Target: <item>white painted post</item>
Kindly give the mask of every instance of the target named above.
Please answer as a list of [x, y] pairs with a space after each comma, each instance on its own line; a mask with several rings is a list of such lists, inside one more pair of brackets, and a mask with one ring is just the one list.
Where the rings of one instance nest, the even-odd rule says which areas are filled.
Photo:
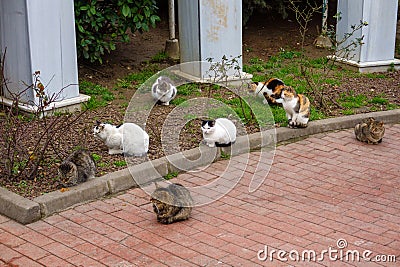
[[[77, 59], [76, 53], [74, 7], [73, 0], [0, 0], [0, 46], [2, 53], [7, 49], [5, 64], [5, 76], [9, 81], [8, 88], [15, 94], [25, 89], [27, 84], [33, 84], [33, 74], [36, 70], [41, 72], [41, 81], [45, 86], [47, 95], [59, 94], [58, 98], [49, 109], [58, 108], [71, 110], [80, 109], [80, 103], [88, 100], [89, 96], [79, 95]], [[20, 108], [30, 111], [38, 104], [38, 99], [30, 89], [19, 100], [25, 104]], [[10, 97], [6, 93], [4, 97]], [[7, 99], [2, 100], [7, 103]]]
[[341, 55], [337, 55], [339, 61], [347, 64], [357, 69], [361, 72], [373, 72], [386, 71], [392, 66], [396, 69], [400, 69], [400, 60], [394, 58], [395, 46], [398, 0], [338, 0], [338, 12], [341, 18], [337, 23], [337, 41], [343, 40], [344, 36], [348, 33], [352, 32], [351, 25], [359, 25], [360, 21], [369, 23], [360, 30], [354, 33], [349, 40], [339, 46], [339, 49], [347, 46], [352, 41], [363, 36], [363, 44], [357, 47], [345, 58]]
[[[222, 0], [178, 0], [179, 26], [180, 59], [182, 63], [198, 61], [206, 61], [209, 57], [216, 61], [220, 61], [224, 55], [229, 59], [232, 57], [237, 57], [242, 55], [242, 1]], [[203, 78], [207, 70], [201, 67], [193, 69], [194, 64], [189, 64], [187, 69], [181, 70], [195, 76]], [[242, 68], [242, 58], [239, 58], [239, 67]]]

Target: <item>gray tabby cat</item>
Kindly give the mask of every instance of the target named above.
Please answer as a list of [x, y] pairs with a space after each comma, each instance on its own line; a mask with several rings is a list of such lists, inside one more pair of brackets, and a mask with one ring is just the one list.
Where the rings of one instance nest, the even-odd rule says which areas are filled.
[[375, 120], [373, 117], [371, 117], [364, 119], [359, 123], [356, 125], [354, 130], [357, 140], [368, 143], [369, 144], [377, 144], [382, 142], [383, 137], [385, 130], [385, 128], [383, 123], [384, 122]]
[[169, 224], [178, 221], [185, 220], [189, 218], [192, 210], [193, 204], [193, 200], [189, 191], [189, 190], [180, 184], [174, 183], [170, 184], [169, 186], [164, 188], [160, 187], [156, 184], [156, 189], [151, 196], [150, 200], [153, 205], [153, 209], [157, 216], [157, 221], [164, 224]]
[[60, 165], [58, 169], [58, 172], [64, 187], [68, 187], [77, 185], [77, 184], [85, 182], [89, 179], [94, 178], [96, 170], [96, 166], [94, 161], [91, 155], [84, 149], [80, 149], [75, 151], [66, 158]]
[[177, 91], [177, 89], [170, 78], [166, 76], [160, 76], [152, 86], [152, 97], [159, 102], [156, 102], [162, 105], [169, 105], [169, 102], [175, 98]]

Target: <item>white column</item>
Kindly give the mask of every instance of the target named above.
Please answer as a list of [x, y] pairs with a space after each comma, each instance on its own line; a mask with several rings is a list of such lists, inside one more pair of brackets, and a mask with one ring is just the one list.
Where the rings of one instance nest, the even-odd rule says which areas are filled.
[[361, 72], [372, 72], [385, 71], [393, 65], [396, 69], [400, 69], [400, 60], [394, 58], [395, 50], [395, 44], [397, 16], [398, 0], [338, 0], [338, 12], [341, 18], [337, 23], [337, 41], [343, 40], [346, 33], [352, 32], [352, 25], [360, 25], [360, 21], [369, 23], [367, 26], [363, 26], [361, 30], [356, 31], [349, 39], [339, 47], [339, 49], [345, 47], [352, 41], [363, 36], [362, 45], [357, 47], [345, 57], [341, 54], [337, 54], [339, 60], [356, 68]]
[[[59, 97], [51, 108], [60, 108], [72, 105], [79, 109], [80, 103], [88, 100], [88, 96], [79, 95], [77, 59], [75, 37], [75, 29], [74, 6], [73, 0], [0, 0], [0, 46], [2, 53], [7, 49], [5, 64], [5, 70], [6, 78], [10, 81], [8, 88], [15, 93], [27, 88], [23, 83], [32, 84], [33, 80], [32, 74], [36, 71], [41, 71], [41, 81], [46, 87], [47, 95], [59, 94]], [[38, 104], [38, 100], [32, 91], [28, 91], [21, 99], [27, 110]]]
[[[220, 61], [224, 55], [229, 59], [232, 57], [237, 57], [242, 55], [242, 1], [222, 0], [178, 0], [180, 51], [181, 63], [197, 61], [205, 61], [209, 58], [213, 58], [214, 61]], [[205, 70], [201, 68], [197, 70], [184, 70], [192, 73], [198, 77], [203, 77]], [[239, 65], [242, 69], [242, 58], [239, 58]], [[193, 63], [189, 66], [193, 68]]]

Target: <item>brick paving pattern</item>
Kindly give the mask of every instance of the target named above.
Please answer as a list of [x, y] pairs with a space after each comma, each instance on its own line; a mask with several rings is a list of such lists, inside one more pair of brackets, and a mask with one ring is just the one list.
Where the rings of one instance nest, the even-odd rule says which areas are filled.
[[[0, 215], [0, 266], [205, 266], [396, 266], [396, 263], [358, 260], [353, 261], [351, 254], [346, 258], [346, 251], [372, 252], [365, 255], [373, 259], [378, 255], [395, 255], [397, 264], [400, 260], [400, 125], [387, 126], [383, 144], [369, 145], [356, 141], [352, 130], [321, 134], [293, 143], [277, 147], [272, 167], [263, 184], [255, 192], [249, 193], [249, 182], [256, 167], [261, 152], [253, 152], [215, 163], [201, 172], [181, 174], [176, 180], [185, 185], [201, 184], [226, 171], [227, 162], [238, 168], [231, 168], [225, 173], [225, 177], [236, 178], [244, 162], [248, 162], [243, 178], [229, 193], [216, 201], [194, 208], [190, 220], [168, 225], [157, 224], [147, 193], [140, 189], [132, 189], [123, 194], [80, 205], [34, 223], [24, 226]], [[309, 261], [297, 257], [296, 251], [300, 255], [306, 250], [314, 250], [318, 255]], [[265, 257], [265, 245], [269, 252], [282, 250], [279, 261], [277, 252], [263, 262], [256, 256]], [[339, 250], [337, 241], [347, 241], [347, 246]], [[202, 192], [217, 196], [218, 189]], [[332, 254], [322, 252], [330, 249]]]

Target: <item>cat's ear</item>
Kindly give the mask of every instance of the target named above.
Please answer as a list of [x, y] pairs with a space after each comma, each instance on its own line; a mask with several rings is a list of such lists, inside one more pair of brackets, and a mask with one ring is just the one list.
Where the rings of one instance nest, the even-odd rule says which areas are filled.
[[98, 127], [101, 123], [99, 120], [96, 120], [96, 124]]

